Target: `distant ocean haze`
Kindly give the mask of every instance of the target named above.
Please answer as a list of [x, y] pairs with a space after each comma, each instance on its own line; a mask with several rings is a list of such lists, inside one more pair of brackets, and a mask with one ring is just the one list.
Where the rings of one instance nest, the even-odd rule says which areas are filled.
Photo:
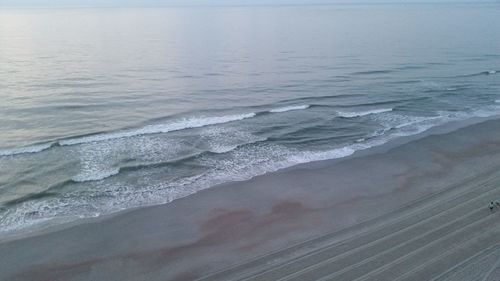
[[7, 233], [27, 230], [34, 226], [59, 223], [106, 214], [133, 207], [165, 203], [224, 182], [246, 179], [301, 163], [344, 157], [403, 136], [413, 135], [449, 122], [500, 114], [500, 24], [498, 4], [420, 5], [350, 5], [239, 7], [0, 9], [0, 172], [0, 231]]

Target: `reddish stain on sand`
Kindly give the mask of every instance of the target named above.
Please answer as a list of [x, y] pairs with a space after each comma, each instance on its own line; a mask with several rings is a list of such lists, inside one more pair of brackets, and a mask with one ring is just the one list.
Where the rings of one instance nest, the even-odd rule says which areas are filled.
[[254, 214], [248, 210], [229, 210], [225, 211], [219, 211], [223, 213], [207, 220], [202, 224], [201, 229], [202, 233], [208, 234], [216, 232], [221, 234], [221, 239], [225, 239], [230, 238], [229, 234], [232, 232], [243, 232], [243, 230], [247, 225], [255, 220]]
[[[83, 261], [79, 263], [54, 265], [42, 265], [20, 274], [16, 277], [32, 280], [65, 280], [77, 276], [84, 276], [96, 267], [100, 267], [109, 262], [138, 266], [145, 272], [152, 272], [166, 267], [171, 263], [188, 256], [195, 255], [201, 250], [201, 254], [208, 249], [226, 244], [231, 245], [240, 242], [240, 250], [247, 251], [257, 246], [261, 246], [270, 239], [280, 238], [294, 228], [300, 228], [300, 221], [299, 217], [312, 211], [296, 201], [281, 201], [273, 206], [269, 213], [257, 214], [248, 209], [231, 210], [218, 209], [214, 211], [215, 215], [204, 221], [200, 226], [201, 238], [193, 243], [175, 246], [169, 246], [147, 251], [132, 253], [128, 255], [113, 256]], [[178, 275], [170, 280], [192, 280], [199, 268], [193, 267], [190, 272]]]

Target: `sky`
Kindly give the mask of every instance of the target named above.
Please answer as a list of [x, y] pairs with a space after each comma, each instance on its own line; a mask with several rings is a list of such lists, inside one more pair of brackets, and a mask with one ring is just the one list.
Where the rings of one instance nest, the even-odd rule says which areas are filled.
[[167, 6], [190, 5], [205, 5], [209, 6], [216, 5], [268, 5], [291, 4], [307, 4], [352, 3], [374, 3], [381, 2], [385, 3], [389, 2], [394, 3], [433, 2], [490, 2], [492, 1], [470, 0], [0, 0], [0, 6], [7, 7], [30, 6], [36, 7], [55, 6], [126, 6]]

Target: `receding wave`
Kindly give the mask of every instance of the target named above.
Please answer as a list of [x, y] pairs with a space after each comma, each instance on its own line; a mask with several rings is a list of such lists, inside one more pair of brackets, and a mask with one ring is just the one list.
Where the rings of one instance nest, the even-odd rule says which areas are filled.
[[298, 110], [302, 110], [306, 109], [310, 107], [310, 105], [299, 105], [295, 106], [290, 106], [278, 108], [273, 109], [268, 112], [275, 113], [280, 113], [290, 111]]
[[87, 173], [79, 174], [72, 178], [72, 180], [76, 182], [80, 182], [97, 181], [102, 180], [117, 174], [121, 171], [118, 167], [114, 169], [108, 170], [96, 171], [93, 173]]
[[125, 165], [117, 167], [100, 167], [88, 169], [84, 169], [78, 174], [70, 179], [73, 182], [89, 182], [102, 180], [122, 173], [131, 172], [143, 169], [152, 168], [156, 168], [170, 166], [182, 165], [185, 163], [198, 157], [204, 157], [210, 154], [219, 154], [230, 153], [243, 146], [266, 142], [267, 138], [262, 138], [255, 137], [255, 138], [246, 140], [241, 143], [230, 145], [229, 144], [225, 145], [210, 146], [206, 151], [198, 152], [193, 153], [158, 162], [143, 163], [132, 165]]
[[29, 146], [16, 148], [0, 150], [0, 156], [11, 156], [20, 154], [24, 154], [37, 153], [45, 150], [48, 149], [53, 146], [53, 143], [47, 143], [43, 144], [33, 145]]
[[[48, 197], [54, 197], [58, 195], [60, 195], [56, 192], [52, 192], [49, 190], [53, 188], [50, 188], [47, 190], [35, 193], [30, 193], [18, 198], [8, 201], [1, 203], [5, 206], [14, 206], [18, 204], [21, 204], [25, 202], [37, 199], [42, 199]], [[32, 212], [36, 212], [34, 211], [29, 211]], [[29, 213], [30, 212], [26, 213], [29, 214]]]
[[163, 124], [150, 125], [137, 129], [107, 133], [92, 135], [84, 137], [63, 140], [59, 140], [59, 144], [65, 146], [104, 141], [143, 135], [163, 133], [193, 128], [197, 128], [211, 125], [222, 124], [254, 117], [257, 113], [246, 113], [248, 114], [231, 115], [216, 117], [196, 117], [183, 119], [171, 123]]
[[386, 108], [382, 109], [377, 109], [365, 111], [345, 112], [341, 111], [337, 112], [338, 116], [346, 118], [351, 118], [364, 116], [372, 114], [377, 114], [387, 112], [389, 112], [393, 110], [393, 108]]

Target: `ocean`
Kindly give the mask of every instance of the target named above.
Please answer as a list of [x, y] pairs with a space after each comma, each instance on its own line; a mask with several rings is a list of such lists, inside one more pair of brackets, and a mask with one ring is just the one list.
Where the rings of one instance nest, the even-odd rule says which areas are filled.
[[0, 235], [23, 233], [38, 227], [58, 224], [109, 214], [136, 207], [167, 203], [221, 183], [244, 180], [298, 164], [321, 160], [342, 158], [404, 136], [414, 135], [446, 123], [500, 114], [500, 4], [395, 4], [216, 7], [0, 9]]

